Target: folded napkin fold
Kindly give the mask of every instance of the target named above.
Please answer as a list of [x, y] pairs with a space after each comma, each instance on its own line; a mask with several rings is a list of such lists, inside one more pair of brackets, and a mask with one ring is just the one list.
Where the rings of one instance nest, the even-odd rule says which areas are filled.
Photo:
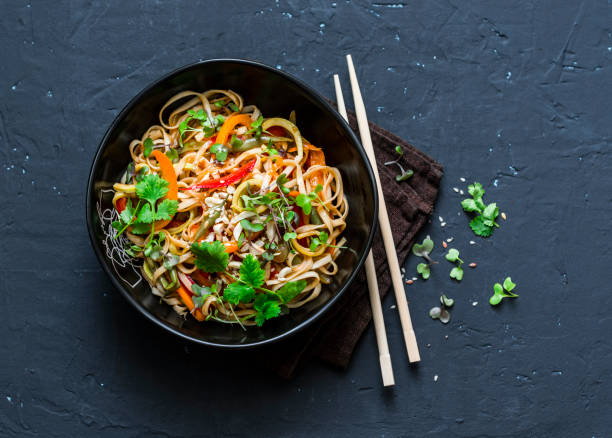
[[[371, 122], [370, 129], [380, 176], [399, 261], [403, 263], [415, 239], [416, 235], [432, 213], [443, 172], [442, 166], [434, 160], [405, 141]], [[303, 357], [313, 355], [330, 364], [343, 368], [347, 367], [357, 343], [372, 319], [364, 268], [362, 268], [348, 290], [319, 322], [286, 340], [267, 347], [260, 357], [265, 358], [264, 366], [284, 378], [291, 378]], [[372, 248], [376, 266], [380, 295], [384, 298], [391, 286], [391, 280], [380, 230], [377, 230]], [[404, 151], [399, 161], [405, 169], [412, 169], [415, 173], [408, 181], [397, 182], [394, 177], [399, 173], [397, 166], [384, 166], [383, 163], [397, 159], [398, 155], [395, 149], [398, 144]], [[358, 131], [354, 113], [349, 113], [349, 123], [354, 132]]]

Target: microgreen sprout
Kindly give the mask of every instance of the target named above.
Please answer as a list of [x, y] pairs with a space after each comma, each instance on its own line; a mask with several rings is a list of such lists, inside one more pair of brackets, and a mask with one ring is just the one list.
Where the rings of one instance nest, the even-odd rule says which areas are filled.
[[385, 166], [392, 165], [396, 164], [399, 168], [401, 173], [395, 177], [396, 181], [401, 182], [406, 180], [413, 176], [414, 171], [410, 169], [406, 170], [404, 168], [399, 162], [400, 159], [403, 154], [402, 148], [398, 144], [395, 148], [396, 153], [399, 155], [396, 160], [390, 161], [384, 163]]
[[512, 282], [511, 278], [509, 276], [504, 280], [503, 285], [495, 282], [494, 289], [494, 294], [490, 297], [489, 302], [492, 306], [498, 305], [504, 298], [515, 298], [519, 296], [511, 291], [516, 287], [516, 284]]
[[457, 281], [461, 281], [463, 277], [464, 272], [461, 266], [463, 264], [463, 260], [459, 256], [459, 251], [454, 248], [450, 248], [448, 252], [445, 256], [446, 260], [453, 263], [457, 263], [457, 266], [452, 269], [450, 273], [450, 277], [456, 279]]
[[421, 244], [417, 243], [413, 245], [412, 250], [413, 254], [417, 256], [425, 258], [429, 263], [419, 263], [417, 266], [417, 271], [425, 281], [430, 277], [430, 268], [432, 264], [437, 263], [431, 259], [429, 255], [433, 249], [434, 243], [428, 234]]
[[443, 324], [447, 324], [450, 320], [451, 316], [448, 309], [454, 305], [454, 300], [450, 298], [449, 299], [444, 293], [440, 298], [441, 305], [438, 308], [437, 306], [430, 309], [429, 314], [432, 319], [439, 319]]

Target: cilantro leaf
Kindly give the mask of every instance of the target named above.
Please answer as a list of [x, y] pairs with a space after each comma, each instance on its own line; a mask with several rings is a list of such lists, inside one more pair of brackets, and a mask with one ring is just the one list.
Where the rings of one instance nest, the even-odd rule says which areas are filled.
[[155, 216], [155, 220], [170, 220], [176, 213], [178, 206], [178, 201], [176, 200], [165, 199], [157, 206], [157, 210]]
[[499, 210], [495, 203], [491, 203], [483, 210], [482, 215], [484, 218], [493, 221], [498, 215]]
[[240, 269], [240, 280], [253, 288], [258, 288], [262, 286], [264, 282], [265, 278], [265, 271], [261, 268], [259, 263], [253, 255], [249, 254], [243, 259]]
[[257, 312], [255, 317], [255, 321], [259, 327], [267, 320], [276, 317], [281, 313], [281, 309], [278, 301], [275, 296], [267, 294], [260, 294], [255, 300], [254, 304], [254, 308]]
[[218, 241], [211, 242], [192, 243], [190, 250], [195, 256], [195, 266], [205, 272], [211, 273], [224, 271], [227, 267], [229, 260], [229, 256], [225, 251], [224, 245]]
[[471, 196], [476, 199], [480, 199], [484, 196], [485, 191], [481, 183], [477, 182], [473, 183], [468, 186], [468, 191]]
[[306, 288], [307, 284], [306, 280], [301, 279], [297, 281], [289, 282], [284, 285], [279, 289], [276, 292], [282, 300], [284, 304], [287, 304], [297, 296]]
[[141, 181], [136, 186], [136, 192], [139, 197], [151, 203], [153, 203], [167, 194], [168, 190], [168, 182], [161, 178], [155, 174], [151, 174], [143, 177]]
[[153, 148], [153, 140], [149, 137], [148, 137], [144, 140], [143, 144], [144, 150], [143, 152], [145, 157], [149, 157], [151, 155]]
[[143, 224], [149, 224], [153, 222], [155, 218], [154, 214], [149, 203], [143, 205], [139, 212], [138, 216], [136, 220], [136, 223]]
[[478, 206], [475, 201], [474, 199], [466, 198], [461, 203], [462, 208], [467, 212], [477, 212], [481, 213], [482, 211]]
[[133, 221], [134, 218], [136, 214], [136, 208], [133, 208], [132, 201], [128, 200], [124, 209], [121, 213], [120, 215], [120, 219], [124, 224], [128, 224]]
[[225, 289], [223, 293], [223, 298], [231, 304], [236, 305], [241, 302], [244, 303], [248, 303], [252, 301], [255, 297], [255, 293], [254, 289], [250, 286], [246, 285], [241, 282], [235, 282], [229, 284]]
[[489, 226], [484, 223], [485, 219], [481, 216], [476, 216], [470, 221], [469, 225], [472, 230], [476, 235], [484, 237], [489, 237], [493, 231], [493, 227]]
[[152, 226], [150, 223], [135, 223], [131, 225], [131, 233], [138, 235], [148, 234], [151, 232]]

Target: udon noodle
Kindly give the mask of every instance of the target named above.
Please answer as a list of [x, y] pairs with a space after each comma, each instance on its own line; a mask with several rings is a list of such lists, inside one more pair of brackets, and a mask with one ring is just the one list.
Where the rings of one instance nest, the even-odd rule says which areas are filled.
[[247, 325], [260, 324], [315, 299], [338, 271], [335, 261], [346, 240], [341, 237], [349, 210], [339, 169], [326, 165], [324, 151], [302, 137], [292, 112], [289, 118], [264, 118], [256, 105], [245, 106], [242, 97], [233, 91], [212, 89], [204, 92], [184, 91], [170, 98], [159, 111], [159, 123], [148, 128], [140, 139], [134, 139], [128, 146], [132, 161], [120, 181], [114, 185], [113, 204], [120, 217], [113, 224], [115, 238], [124, 239], [124, 249], [129, 256], [142, 261], [141, 273], [150, 285], [152, 292], [181, 315], [191, 315], [199, 321], [210, 320]]

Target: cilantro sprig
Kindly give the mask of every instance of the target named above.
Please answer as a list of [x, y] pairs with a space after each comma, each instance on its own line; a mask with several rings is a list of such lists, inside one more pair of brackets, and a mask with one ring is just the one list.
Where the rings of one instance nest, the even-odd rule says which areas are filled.
[[493, 233], [494, 228], [499, 226], [495, 221], [499, 213], [499, 210], [496, 203], [485, 205], [483, 198], [485, 191], [482, 185], [478, 182], [475, 182], [468, 186], [468, 191], [472, 198], [467, 198], [462, 201], [461, 204], [464, 211], [477, 214], [470, 222], [470, 227], [477, 236], [488, 237]]
[[285, 306], [305, 289], [307, 285], [305, 280], [289, 282], [276, 291], [271, 290], [263, 287], [265, 280], [265, 272], [256, 258], [250, 254], [244, 258], [240, 267], [238, 278], [227, 271], [229, 256], [225, 251], [224, 245], [220, 241], [193, 243], [190, 251], [194, 254], [196, 267], [208, 273], [221, 272], [235, 280], [223, 290], [222, 299], [231, 305], [245, 304], [252, 303], [256, 312], [243, 319], [254, 318], [256, 323], [260, 326], [267, 320], [278, 316], [281, 312], [281, 307]]
[[494, 289], [494, 294], [490, 297], [489, 302], [492, 306], [496, 306], [505, 298], [515, 298], [519, 296], [519, 295], [512, 292], [516, 286], [516, 284], [512, 282], [511, 277], [508, 277], [504, 280], [503, 285], [495, 282]]

